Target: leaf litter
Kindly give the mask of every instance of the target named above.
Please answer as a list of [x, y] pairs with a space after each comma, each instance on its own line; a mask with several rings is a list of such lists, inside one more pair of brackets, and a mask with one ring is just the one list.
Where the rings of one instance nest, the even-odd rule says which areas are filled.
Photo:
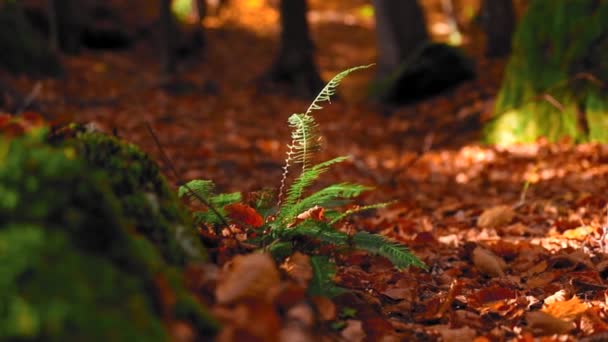
[[[608, 335], [608, 258], [606, 254], [608, 183], [608, 147], [602, 145], [540, 142], [508, 147], [483, 146], [477, 143], [480, 125], [488, 117], [505, 61], [485, 60], [473, 46], [472, 53], [478, 60], [479, 78], [431, 100], [397, 110], [388, 118], [374, 107], [357, 100], [365, 80], [345, 84], [344, 101], [335, 101], [317, 118], [326, 143], [326, 156], [351, 155], [351, 161], [327, 175], [326, 184], [347, 180], [377, 187], [361, 200], [365, 203], [396, 201], [391, 206], [355, 216], [342, 224], [345, 231], [368, 230], [404, 243], [430, 267], [427, 271], [412, 268], [398, 272], [385, 259], [356, 251], [336, 256], [337, 272], [333, 280], [347, 292], [331, 299], [307, 295], [311, 269], [309, 256], [295, 254], [279, 266], [265, 254], [234, 255], [235, 246], [228, 238], [206, 237], [214, 263], [189, 267], [184, 273], [188, 286], [225, 325], [217, 340], [230, 341], [255, 338], [266, 341], [323, 339], [368, 340], [529, 341], [538, 337], [559, 341], [600, 340]], [[193, 63], [180, 75], [203, 90], [176, 96], [150, 85], [109, 106], [77, 105], [65, 99], [96, 99], [108, 89], [117, 94], [126, 93], [139, 84], [154, 83], [157, 67], [149, 51], [140, 49], [124, 54], [95, 55], [91, 53], [63, 59], [70, 76], [63, 80], [43, 80], [40, 98], [54, 104], [45, 109], [48, 120], [87, 122], [135, 143], [161, 160], [143, 125], [149, 121], [179, 172], [187, 179], [212, 178], [222, 191], [257, 191], [280, 181], [282, 158], [289, 135], [286, 117], [305, 108], [307, 102], [257, 91], [250, 81], [272, 62], [273, 41], [262, 34], [255, 45], [243, 30], [229, 25], [208, 28], [209, 47], [204, 63]], [[316, 21], [312, 26], [323, 75], [374, 60], [373, 32], [367, 24], [347, 26], [331, 33]], [[228, 213], [254, 227], [260, 224], [261, 216], [248, 206], [232, 206]], [[21, 123], [0, 120], [2, 130], [16, 131], [38, 122], [33, 113]], [[25, 94], [35, 83], [24, 78], [10, 79]], [[301, 217], [323, 219], [322, 209], [311, 209]], [[217, 93], [203, 91], [205, 82], [217, 82]], [[345, 43], [341, 50], [330, 48], [337, 40]], [[133, 70], [140, 70], [141, 79], [133, 81]], [[188, 327], [173, 327], [188, 336]], [[263, 20], [276, 23], [271, 14]], [[245, 18], [255, 23], [255, 15]]]

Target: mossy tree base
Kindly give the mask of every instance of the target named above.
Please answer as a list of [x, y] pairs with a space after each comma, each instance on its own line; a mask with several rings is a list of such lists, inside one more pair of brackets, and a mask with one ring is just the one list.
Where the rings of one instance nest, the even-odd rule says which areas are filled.
[[502, 87], [497, 100], [494, 119], [485, 128], [485, 138], [488, 143], [506, 144], [518, 142], [532, 142], [543, 136], [552, 141], [568, 137], [577, 142], [592, 141], [608, 142], [608, 20], [608, 2], [591, 0], [567, 1], [535, 0], [531, 4], [516, 32], [513, 43], [513, 52], [507, 67]]

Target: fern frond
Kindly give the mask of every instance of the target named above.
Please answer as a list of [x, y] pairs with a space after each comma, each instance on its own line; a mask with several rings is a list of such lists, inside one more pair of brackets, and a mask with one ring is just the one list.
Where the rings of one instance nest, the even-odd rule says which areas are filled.
[[312, 296], [323, 296], [331, 298], [337, 296], [346, 292], [346, 289], [339, 287], [334, 284], [333, 279], [335, 276], [337, 268], [335, 264], [329, 260], [329, 258], [325, 256], [311, 256], [310, 261], [313, 272], [313, 276], [309, 284], [308, 290], [308, 294]]
[[375, 64], [370, 64], [366, 65], [354, 67], [341, 72], [332, 78], [325, 86], [310, 105], [304, 115], [311, 115], [312, 111], [322, 109], [321, 102], [330, 102], [331, 98], [335, 93], [336, 89], [344, 78], [351, 73], [357, 70], [369, 68]]
[[341, 213], [337, 216], [332, 219], [328, 224], [333, 225], [338, 222], [352, 215], [365, 211], [381, 208], [385, 207], [394, 203], [394, 201], [389, 202], [379, 203], [375, 204], [362, 206], [348, 210], [343, 213]]
[[283, 207], [280, 213], [279, 218], [287, 222], [292, 220], [301, 213], [317, 205], [323, 207], [330, 207], [332, 201], [343, 199], [347, 199], [359, 196], [363, 192], [370, 190], [372, 188], [357, 184], [343, 183], [331, 185], [318, 191], [290, 206]]
[[279, 217], [284, 217], [283, 213], [289, 208], [293, 206], [300, 198], [304, 190], [314, 182], [322, 174], [326, 172], [331, 165], [342, 162], [348, 159], [348, 157], [342, 156], [320, 163], [301, 173], [297, 179], [296, 178], [287, 191], [287, 196], [281, 206], [279, 212]]
[[411, 266], [415, 266], [420, 268], [427, 269], [427, 266], [408, 250], [406, 247], [399, 243], [388, 239], [380, 235], [374, 234], [367, 232], [358, 232], [353, 237], [353, 242], [355, 247], [385, 257], [390, 260], [395, 267], [399, 269], [403, 269]]
[[213, 204], [216, 208], [222, 208], [230, 204], [236, 203], [241, 201], [242, 197], [241, 193], [237, 192], [233, 193], [224, 193], [216, 195], [209, 197], [209, 202]]
[[213, 190], [215, 186], [213, 182], [214, 181], [197, 179], [188, 182], [184, 185], [180, 186], [178, 190], [178, 197], [181, 198], [187, 197], [189, 200], [197, 199], [197, 195], [204, 198], [209, 198], [212, 194]]
[[295, 227], [284, 230], [281, 234], [281, 239], [292, 239], [298, 236], [304, 236], [319, 240], [325, 243], [341, 246], [346, 246], [349, 242], [349, 235], [343, 232], [338, 231], [334, 229], [326, 223], [310, 220], [306, 220]]

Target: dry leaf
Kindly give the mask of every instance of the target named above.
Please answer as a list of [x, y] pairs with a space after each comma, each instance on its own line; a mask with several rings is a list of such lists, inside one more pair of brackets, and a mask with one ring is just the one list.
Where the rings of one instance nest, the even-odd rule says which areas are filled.
[[294, 254], [287, 258], [281, 267], [285, 272], [301, 286], [307, 288], [310, 281], [312, 279], [313, 273], [312, 267], [310, 263], [310, 257], [307, 255], [299, 252], [295, 252]]
[[269, 254], [254, 253], [252, 254], [236, 256], [227, 267], [224, 274], [221, 275], [215, 292], [218, 303], [224, 304], [245, 298], [262, 298], [267, 299], [272, 289], [278, 287], [280, 280], [279, 273], [273, 260]]
[[474, 250], [472, 254], [472, 259], [475, 266], [480, 272], [486, 275], [493, 277], [504, 276], [504, 269], [506, 268], [506, 264], [504, 260], [489, 250], [481, 247], [477, 246]]
[[568, 297], [568, 293], [567, 291], [562, 289], [545, 298], [544, 300], [544, 304], [547, 305], [553, 304], [553, 303], [561, 301], [565, 301], [566, 297]]
[[311, 298], [311, 299], [315, 306], [316, 310], [319, 315], [319, 318], [323, 321], [328, 321], [335, 320], [337, 315], [337, 310], [336, 306], [333, 301], [326, 297], [315, 296]]
[[563, 232], [562, 235], [564, 238], [569, 239], [581, 241], [585, 241], [588, 238], [594, 234], [595, 230], [593, 227], [589, 226], [582, 226], [574, 229], [569, 229]]
[[263, 225], [264, 221], [262, 217], [256, 210], [249, 206], [241, 203], [235, 203], [228, 205], [224, 208], [228, 214], [227, 216], [238, 223], [246, 224], [255, 228], [257, 228]]
[[342, 330], [341, 334], [343, 338], [347, 341], [352, 342], [359, 342], [364, 341], [366, 335], [364, 331], [362, 326], [362, 322], [358, 320], [351, 320], [346, 320], [346, 327]]
[[583, 303], [577, 296], [573, 296], [570, 300], [560, 301], [556, 301], [546, 305], [540, 310], [557, 318], [566, 320], [571, 321], [575, 319], [580, 315], [584, 313], [588, 308], [587, 304]]
[[551, 315], [540, 311], [536, 311], [534, 312], [530, 312], [526, 314], [526, 320], [530, 329], [536, 334], [546, 335], [555, 334], [563, 334], [569, 332], [576, 327], [573, 322], [562, 320]]
[[481, 228], [488, 228], [495, 227], [507, 224], [511, 222], [515, 214], [514, 210], [509, 206], [503, 205], [501, 206], [497, 206], [490, 209], [485, 210], [479, 217], [477, 222], [477, 226]]
[[440, 334], [443, 342], [462, 342], [473, 341], [477, 335], [477, 331], [467, 326], [457, 329], [451, 329], [446, 325], [435, 326], [435, 331]]

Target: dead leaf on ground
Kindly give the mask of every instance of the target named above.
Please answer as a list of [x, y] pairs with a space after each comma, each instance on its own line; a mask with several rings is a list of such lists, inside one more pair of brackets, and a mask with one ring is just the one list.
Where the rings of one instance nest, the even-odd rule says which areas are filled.
[[309, 283], [313, 276], [313, 272], [309, 256], [300, 252], [296, 252], [286, 259], [281, 265], [281, 269], [283, 270], [302, 287], [307, 288]]
[[341, 335], [346, 341], [357, 342], [365, 341], [364, 340], [366, 337], [365, 331], [364, 333], [362, 322], [358, 320], [351, 320], [346, 320], [346, 327], [342, 330]]
[[452, 329], [446, 325], [439, 325], [431, 328], [435, 331], [441, 336], [443, 342], [462, 342], [473, 341], [477, 335], [477, 331], [467, 326], [460, 328], [456, 329]]
[[246, 298], [259, 299], [272, 299], [268, 297], [279, 284], [280, 280], [279, 273], [271, 256], [267, 254], [255, 253], [252, 254], [236, 256], [226, 267], [223, 274], [221, 275], [215, 292], [218, 303], [224, 304], [239, 300]]
[[530, 329], [533, 333], [542, 335], [559, 334], [564, 334], [569, 332], [575, 328], [574, 323], [557, 318], [551, 315], [544, 312], [538, 311], [533, 312], [526, 313], [526, 320]]
[[485, 210], [479, 217], [477, 222], [477, 226], [481, 228], [490, 228], [499, 226], [504, 225], [510, 223], [515, 215], [515, 213], [511, 206], [501, 205]]
[[575, 319], [580, 315], [584, 313], [588, 309], [588, 305], [582, 302], [577, 296], [573, 296], [570, 300], [559, 301], [555, 301], [546, 305], [540, 310], [555, 317], [564, 320], [571, 321]]
[[475, 266], [480, 272], [488, 276], [495, 277], [501, 277], [505, 275], [504, 271], [506, 268], [506, 262], [501, 258], [489, 250], [479, 246], [477, 246], [472, 253], [472, 259]]

